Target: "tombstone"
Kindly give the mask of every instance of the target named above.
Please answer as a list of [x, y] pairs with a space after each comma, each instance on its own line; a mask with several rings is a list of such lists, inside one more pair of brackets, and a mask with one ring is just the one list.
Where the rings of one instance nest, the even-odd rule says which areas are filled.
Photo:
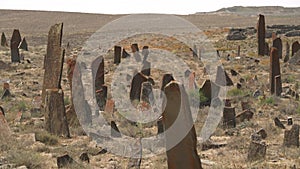
[[235, 128], [236, 126], [235, 108], [233, 107], [224, 107], [223, 114], [223, 126], [226, 128]]
[[46, 90], [47, 89], [61, 89], [61, 82], [63, 67], [64, 60], [64, 56], [65, 52], [61, 46], [62, 42], [63, 23], [59, 23], [61, 24], [56, 24], [51, 27], [48, 36], [47, 53], [44, 59], [44, 68], [45, 68], [43, 84], [42, 97], [43, 104], [45, 100]]
[[142, 83], [148, 81], [148, 78], [144, 75], [142, 73], [138, 72], [133, 78], [131, 83], [130, 96], [130, 100], [132, 101], [136, 100], [140, 101], [141, 91], [142, 87]]
[[276, 117], [274, 119], [275, 126], [276, 126], [282, 129], [285, 129], [285, 127], [279, 119], [280, 118]]
[[26, 37], [24, 37], [18, 47], [20, 49], [24, 49], [22, 50], [28, 51], [28, 47], [27, 42], [25, 38]]
[[119, 64], [121, 61], [121, 47], [119, 46], [114, 46], [114, 64]]
[[254, 113], [248, 109], [246, 110], [245, 110], [236, 116], [236, 122], [238, 123], [246, 121], [244, 120], [250, 121], [251, 118], [252, 120]]
[[107, 87], [106, 85], [102, 85], [102, 89], [96, 91], [96, 100], [99, 107], [99, 110], [104, 111], [105, 109], [106, 102], [107, 98]]
[[132, 155], [129, 160], [128, 164], [127, 165], [127, 169], [140, 169], [140, 167], [142, 160], [142, 143], [141, 138], [137, 138], [133, 144], [132, 146], [131, 144]]
[[79, 158], [81, 161], [85, 162], [90, 163], [90, 159], [89, 158], [88, 153], [82, 153]]
[[279, 38], [277, 38], [273, 40], [273, 45], [272, 46], [276, 48], [278, 53], [279, 58], [282, 59], [282, 40]]
[[145, 60], [146, 62], [149, 54], [149, 47], [148, 46], [144, 46], [142, 50], [142, 55], [144, 56], [143, 61], [144, 64]]
[[276, 32], [272, 32], [272, 41], [274, 41], [277, 37], [277, 36]]
[[132, 52], [136, 61], [137, 62], [141, 62], [141, 57], [139, 53], [138, 43], [137, 45], [136, 43], [131, 45]]
[[147, 76], [150, 76], [151, 74], [151, 62], [149, 62], [145, 60], [143, 63], [143, 67], [142, 68], [141, 73]]
[[112, 99], [108, 99], [106, 102], [105, 108], [105, 112], [109, 113], [110, 114], [114, 113], [115, 105], [113, 100]]
[[10, 90], [9, 89], [5, 89], [3, 92], [2, 96], [1, 97], [2, 100], [6, 98], [11, 96]]
[[111, 121], [111, 137], [116, 138], [120, 138], [121, 136], [121, 134], [115, 122], [116, 121]]
[[293, 118], [292, 117], [288, 117], [287, 121], [288, 123], [288, 125], [293, 125]]
[[231, 107], [231, 100], [229, 99], [224, 99], [224, 105], [227, 107]]
[[64, 94], [62, 90], [63, 89], [48, 89], [46, 90], [45, 101], [44, 111], [45, 115], [45, 129], [50, 133], [59, 136], [70, 137], [69, 129], [66, 116], [64, 101]]
[[159, 118], [157, 122], [157, 135], [158, 135], [164, 132], [164, 128], [162, 118]]
[[284, 134], [284, 138], [283, 145], [287, 147], [291, 147], [294, 146], [299, 147], [299, 125], [295, 124], [294, 124], [290, 130], [285, 130]]
[[92, 73], [94, 80], [93, 79], [94, 84], [94, 86], [93, 84], [94, 90], [95, 92], [99, 90], [102, 90], [102, 86], [103, 86], [105, 82], [104, 83], [104, 79], [105, 75], [104, 77], [105, 72], [104, 67], [104, 59], [103, 57], [99, 57], [95, 59], [92, 63]]
[[279, 60], [278, 51], [276, 48], [272, 47], [271, 49], [270, 56], [270, 90], [271, 94], [274, 94], [275, 92], [275, 77], [279, 75], [280, 75], [280, 64]]
[[297, 41], [293, 43], [292, 46], [292, 55], [293, 57], [295, 53], [300, 49], [300, 45], [298, 41]]
[[238, 45], [237, 56], [240, 56], [240, 45]]
[[162, 94], [164, 91], [165, 86], [172, 81], [174, 81], [175, 80], [172, 74], [164, 74], [164, 75], [162, 79], [161, 92], [162, 90], [161, 95], [162, 98]]
[[249, 101], [241, 101], [241, 106], [243, 111], [246, 110], [252, 109], [251, 108]]
[[267, 137], [267, 132], [262, 128], [260, 129], [255, 133], [259, 135], [260, 135], [262, 139], [266, 139]]
[[11, 61], [14, 62], [20, 62], [20, 58], [19, 49], [18, 47], [22, 39], [21, 40], [21, 36], [20, 33], [18, 29], [14, 29], [10, 44], [11, 52]]
[[265, 27], [265, 19], [264, 15], [259, 14], [259, 16], [257, 26], [257, 32], [258, 48], [258, 55], [259, 55], [263, 56], [265, 53], [265, 32], [266, 34]]
[[263, 142], [251, 141], [248, 152], [247, 159], [247, 160], [251, 162], [254, 161], [262, 160], [264, 159], [266, 155], [267, 145]]
[[3, 31], [2, 33], [1, 38], [1, 46], [6, 47], [8, 46], [7, 40], [5, 35]]
[[197, 140], [195, 128], [193, 124], [193, 121], [189, 104], [188, 97], [185, 91], [184, 87], [175, 81], [172, 81], [166, 85], [164, 89], [166, 96], [164, 103], [166, 103], [165, 109], [162, 114], [163, 118], [163, 124], [165, 127], [165, 129], [169, 129], [173, 124], [175, 120], [179, 122], [177, 127], [181, 129], [187, 126], [191, 125], [192, 128], [188, 127], [189, 131], [185, 137], [177, 144], [172, 143], [174, 137], [176, 137], [176, 133], [169, 132], [171, 133], [166, 132], [165, 136], [166, 138], [167, 160], [168, 168], [171, 168], [202, 169], [201, 162], [197, 152]]
[[208, 78], [202, 85], [200, 89], [199, 88], [199, 92], [200, 92], [207, 98], [209, 103], [210, 103], [212, 99], [217, 97], [219, 93], [220, 89], [220, 86], [216, 85], [213, 81], [212, 83]]
[[284, 59], [284, 63], [288, 62], [289, 60], [290, 50], [290, 46], [288, 42], [286, 42], [286, 54]]
[[234, 70], [232, 68], [230, 71], [232, 76], [237, 76], [238, 74], [239, 73]]
[[151, 83], [147, 81], [148, 82], [143, 82], [142, 85], [141, 99], [142, 101], [148, 103], [149, 105], [152, 101], [153, 104], [154, 98], [154, 97], [152, 89], [152, 85]]
[[62, 156], [57, 157], [57, 164], [58, 168], [63, 168], [68, 166], [74, 163], [74, 160], [67, 154]]
[[127, 52], [126, 51], [123, 47], [122, 54], [122, 58], [125, 58], [130, 57], [130, 54]]
[[275, 76], [275, 95], [277, 96], [281, 96], [282, 88], [281, 77], [282, 76], [279, 75]]
[[215, 83], [220, 86], [231, 86], [233, 85], [233, 81], [230, 78], [226, 72], [222, 67], [223, 66], [218, 66], [217, 70], [216, 81]]
[[265, 42], [265, 47], [264, 51], [265, 55], [269, 56], [270, 54], [270, 50], [268, 42]]

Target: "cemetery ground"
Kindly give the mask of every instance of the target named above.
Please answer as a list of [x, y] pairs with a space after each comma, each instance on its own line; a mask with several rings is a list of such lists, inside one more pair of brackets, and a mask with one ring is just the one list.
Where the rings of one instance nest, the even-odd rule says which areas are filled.
[[[0, 11], [0, 32], [4, 32], [9, 43], [13, 29], [19, 29], [22, 37], [26, 37], [28, 45], [28, 51], [20, 49], [20, 55], [25, 58], [19, 63], [11, 63], [10, 47], [0, 47], [0, 97], [4, 92], [3, 83], [8, 81], [11, 96], [0, 99], [0, 105], [4, 110], [6, 122], [1, 121], [0, 154], [0, 168], [14, 168], [22, 166], [29, 168], [57, 168], [57, 158], [67, 154], [73, 159], [65, 168], [127, 168], [130, 159], [118, 156], [106, 151], [105, 147], [98, 147], [95, 141], [88, 137], [76, 120], [67, 112], [70, 134], [70, 138], [61, 137], [48, 133], [45, 129], [45, 121], [43, 108], [41, 108], [44, 76], [44, 58], [47, 52], [47, 34], [51, 26], [57, 23], [64, 22], [64, 27], [62, 39], [62, 47], [66, 49], [65, 58], [62, 74], [61, 87], [64, 92], [64, 102], [67, 111], [71, 105], [72, 99], [71, 94], [67, 60], [74, 58], [79, 54], [86, 40], [98, 29], [110, 21], [121, 17], [121, 15], [100, 15], [68, 13], [17, 11]], [[300, 125], [299, 79], [300, 77], [299, 60], [293, 63], [283, 62], [286, 55], [286, 41], [292, 46], [293, 42], [300, 41], [300, 36], [287, 37], [282, 34], [276, 35], [282, 39], [282, 59], [280, 59], [280, 67], [282, 87], [282, 93], [280, 97], [270, 93], [270, 55], [258, 56], [256, 32], [249, 29], [244, 40], [226, 40], [231, 28], [257, 27], [257, 16], [241, 16], [233, 14], [199, 14], [195, 15], [181, 16], [193, 23], [201, 29], [219, 52], [219, 59], [233, 83], [228, 89], [227, 97], [230, 101], [230, 107], [235, 107], [236, 123], [235, 127], [224, 127], [222, 120], [209, 140], [201, 145], [198, 139], [197, 149], [203, 168], [221, 169], [226, 168], [300, 168], [300, 155], [299, 140], [297, 146], [288, 146], [284, 145], [285, 131], [291, 129], [292, 125], [288, 125], [288, 117], [292, 118], [294, 124]], [[177, 56], [182, 58], [195, 74], [195, 81], [199, 88], [208, 77], [204, 69], [204, 64], [198, 61], [187, 46], [170, 38], [147, 35], [142, 35], [123, 40], [118, 44], [131, 54], [131, 43], [137, 43], [141, 50], [146, 44], [150, 48], [159, 48], [169, 50]], [[145, 126], [141, 125], [132, 125], [118, 114], [118, 109], [113, 112], [103, 112], [107, 122], [115, 121], [122, 134], [132, 136], [151, 136], [156, 135], [157, 131], [156, 125]], [[300, 25], [300, 15], [290, 16], [275, 16], [265, 15], [266, 25]], [[159, 155], [142, 159], [140, 168], [159, 169], [167, 168], [167, 157], [165, 153]], [[114, 62], [114, 48], [106, 55], [104, 64], [105, 80], [109, 92], [113, 74], [117, 66]], [[266, 145], [266, 151], [264, 157], [253, 160], [248, 158], [250, 144], [257, 139]], [[209, 112], [209, 106], [204, 106], [199, 109], [198, 117], [194, 125], [198, 136]], [[155, 83], [152, 88], [160, 89], [162, 77], [164, 73], [152, 68], [151, 75]], [[265, 40], [271, 48], [272, 45], [272, 37], [268, 36]], [[246, 111], [252, 112], [254, 116], [244, 117], [242, 113]], [[276, 116], [286, 129], [274, 122]], [[297, 57], [289, 51], [289, 58]], [[87, 153], [89, 160], [82, 154]], [[266, 137], [263, 133], [261, 129], [267, 133]], [[228, 20], [225, 24], [224, 19]]]

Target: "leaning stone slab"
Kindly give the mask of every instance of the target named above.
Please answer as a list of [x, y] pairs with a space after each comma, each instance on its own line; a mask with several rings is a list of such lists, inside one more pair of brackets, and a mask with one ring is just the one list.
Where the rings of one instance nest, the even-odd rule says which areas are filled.
[[20, 33], [18, 29], [15, 29], [13, 32], [13, 34], [11, 40], [10, 46], [11, 50], [11, 61], [14, 62], [20, 62], [20, 57], [19, 48], [18, 48], [21, 41], [22, 40], [21, 37]]

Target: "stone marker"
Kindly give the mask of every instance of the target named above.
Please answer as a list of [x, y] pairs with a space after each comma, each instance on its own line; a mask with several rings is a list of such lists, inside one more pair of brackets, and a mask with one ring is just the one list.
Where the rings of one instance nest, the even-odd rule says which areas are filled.
[[186, 93], [184, 87], [175, 81], [171, 81], [171, 82], [167, 84], [164, 90], [166, 95], [166, 100], [163, 101], [166, 105], [165, 109], [162, 115], [163, 117], [163, 121], [165, 129], [169, 129], [173, 124], [174, 122], [179, 120], [178, 128], [185, 128], [190, 125], [192, 125], [188, 133], [178, 144], [174, 146], [173, 144], [169, 145], [173, 141], [177, 134], [175, 133], [165, 133], [166, 140], [167, 158], [168, 168], [177, 169], [200, 169], [202, 168], [200, 159], [197, 152], [197, 139], [190, 108], [188, 98]]
[[131, 45], [132, 52], [136, 61], [139, 62], [141, 62], [141, 57], [139, 53], [139, 51], [138, 44], [136, 43]]
[[216, 85], [213, 81], [212, 83], [208, 78], [202, 85], [200, 89], [199, 88], [199, 92], [200, 92], [209, 100], [207, 101], [210, 105], [210, 103], [212, 99], [217, 97], [219, 93], [220, 89], [220, 86]]
[[265, 19], [264, 15], [259, 14], [259, 16], [257, 26], [257, 32], [258, 48], [258, 54], [262, 56], [265, 54], [265, 32], [266, 34], [265, 27]]
[[240, 45], [238, 45], [237, 56], [240, 56]]
[[220, 86], [231, 86], [233, 85], [233, 81], [230, 78], [226, 72], [222, 67], [223, 66], [218, 66], [217, 71], [216, 79], [215, 83]]
[[94, 86], [93, 84], [94, 90], [95, 92], [99, 90], [102, 90], [102, 86], [103, 86], [105, 82], [104, 83], [104, 79], [105, 75], [104, 77], [105, 72], [104, 65], [104, 59], [103, 57], [99, 57], [95, 59], [92, 63], [92, 73], [94, 80], [93, 79], [94, 84]]
[[276, 32], [272, 32], [272, 41], [274, 41], [277, 37], [277, 36]]
[[246, 121], [244, 120], [250, 121], [251, 118], [252, 120], [254, 113], [248, 109], [245, 110], [241, 113], [236, 116], [236, 122], [238, 123]]
[[111, 121], [111, 137], [118, 138], [122, 137], [121, 136], [121, 134], [115, 122], [116, 121]]
[[62, 156], [57, 157], [57, 164], [58, 168], [61, 168], [68, 167], [68, 165], [70, 165], [74, 163], [74, 160], [67, 154]]
[[293, 43], [292, 46], [292, 55], [293, 57], [295, 53], [299, 50], [300, 50], [300, 45], [298, 41], [297, 41]]
[[90, 159], [89, 158], [88, 153], [82, 153], [79, 158], [81, 161], [85, 162], [90, 163]]
[[267, 137], [267, 132], [262, 128], [256, 132], [257, 134], [261, 136], [262, 139], [266, 139]]
[[141, 72], [143, 74], [147, 76], [150, 76], [151, 74], [151, 62], [149, 62], [145, 60], [144, 62], [143, 60], [143, 66]]
[[251, 141], [249, 148], [247, 157], [248, 161], [255, 161], [262, 160], [264, 159], [266, 155], [267, 145], [263, 142], [261, 142]]
[[154, 96], [152, 90], [152, 85], [151, 83], [147, 81], [148, 82], [143, 82], [142, 85], [141, 99], [142, 101], [148, 103], [149, 105], [152, 101], [152, 104], [154, 100]]
[[246, 110], [252, 109], [251, 108], [249, 101], [241, 101], [241, 106], [243, 111]]
[[270, 50], [268, 42], [265, 42], [265, 43], [264, 47], [265, 46], [264, 50], [264, 54], [268, 56], [270, 55]]
[[14, 62], [20, 62], [20, 58], [19, 49], [18, 47], [22, 39], [21, 40], [21, 36], [20, 33], [18, 29], [14, 29], [10, 44], [11, 52], [11, 61]]
[[102, 85], [102, 89], [96, 91], [96, 100], [99, 107], [99, 110], [104, 111], [105, 109], [105, 107], [107, 99], [107, 87], [106, 85]]
[[280, 75], [276, 75], [278, 76], [275, 76], [275, 95], [277, 96], [281, 96], [282, 90], [281, 76]]
[[122, 54], [122, 58], [125, 58], [130, 57], [130, 54], [127, 52], [126, 51], [123, 47]]
[[236, 126], [236, 119], [235, 108], [233, 107], [224, 107], [223, 114], [223, 126], [226, 128], [235, 128]]
[[148, 46], [144, 46], [142, 50], [142, 55], [144, 56], [143, 61], [144, 64], [145, 60], [146, 62], [149, 54], [149, 47]]
[[294, 124], [290, 130], [285, 130], [284, 135], [284, 140], [283, 145], [287, 147], [289, 147], [294, 146], [299, 147], [299, 125], [295, 124]]
[[64, 101], [64, 95], [62, 90], [60, 89], [48, 89], [46, 90], [45, 103], [44, 109], [45, 117], [45, 129], [50, 133], [54, 134], [58, 136], [70, 137], [69, 129], [66, 116]]
[[279, 38], [277, 38], [273, 40], [273, 45], [272, 46], [276, 48], [278, 53], [278, 56], [281, 60], [282, 58], [282, 40]]
[[144, 82], [148, 81], [148, 78], [144, 75], [142, 73], [138, 72], [133, 78], [131, 83], [130, 96], [130, 100], [132, 101], [136, 100], [140, 101], [141, 91], [143, 81]]
[[8, 46], [7, 40], [5, 35], [3, 31], [2, 33], [1, 38], [1, 46], [6, 47]]
[[276, 126], [282, 129], [285, 129], [285, 127], [279, 119], [280, 118], [276, 117], [274, 119], [275, 126]]
[[127, 169], [140, 169], [140, 167], [142, 160], [142, 143], [141, 138], [137, 138], [131, 148], [132, 152], [132, 156], [129, 160], [128, 164], [127, 165]]
[[28, 45], [26, 40], [25, 37], [24, 37], [18, 47], [20, 49], [24, 49], [22, 50], [28, 51]]
[[[280, 75], [280, 64], [278, 54], [278, 52], [276, 48], [271, 48], [270, 57], [270, 90], [271, 94], [275, 94], [275, 77], [279, 75]], [[279, 85], [278, 88], [280, 88]], [[280, 82], [281, 84], [281, 81]]]
[[115, 105], [113, 100], [112, 99], [108, 99], [106, 102], [105, 108], [105, 112], [109, 113], [110, 114], [114, 113]]
[[288, 123], [288, 125], [293, 125], [293, 118], [292, 117], [288, 117], [287, 121]]
[[62, 42], [63, 23], [59, 23], [61, 24], [56, 24], [51, 27], [48, 36], [47, 53], [44, 59], [44, 68], [45, 68], [43, 84], [42, 97], [43, 104], [45, 100], [46, 90], [47, 89], [61, 89], [61, 81], [63, 68], [64, 58], [64, 52], [65, 52], [61, 46]]
[[284, 60], [285, 63], [288, 62], [290, 53], [290, 46], [288, 42], [286, 42], [286, 54]]
[[121, 47], [119, 46], [114, 46], [114, 64], [119, 64], [121, 61]]
[[10, 90], [9, 89], [5, 89], [3, 92], [2, 96], [1, 97], [2, 100], [6, 98], [11, 96]]

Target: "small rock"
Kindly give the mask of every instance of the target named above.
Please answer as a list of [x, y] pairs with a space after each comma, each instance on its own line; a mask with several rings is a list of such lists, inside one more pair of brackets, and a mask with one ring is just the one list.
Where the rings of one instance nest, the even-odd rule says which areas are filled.
[[263, 95], [263, 92], [261, 90], [257, 90], [253, 93], [253, 97], [257, 98], [258, 97]]
[[276, 118], [274, 118], [275, 127], [276, 126], [280, 128], [285, 129], [285, 127], [279, 119], [277, 116]]
[[80, 156], [80, 160], [85, 162], [89, 163], [90, 161], [89, 157], [87, 153], [82, 153]]
[[62, 168], [74, 163], [74, 160], [67, 154], [59, 157], [57, 157], [57, 164], [58, 168]]
[[262, 128], [256, 132], [257, 134], [261, 136], [262, 139], [266, 139], [267, 138], [267, 134], [265, 130]]

